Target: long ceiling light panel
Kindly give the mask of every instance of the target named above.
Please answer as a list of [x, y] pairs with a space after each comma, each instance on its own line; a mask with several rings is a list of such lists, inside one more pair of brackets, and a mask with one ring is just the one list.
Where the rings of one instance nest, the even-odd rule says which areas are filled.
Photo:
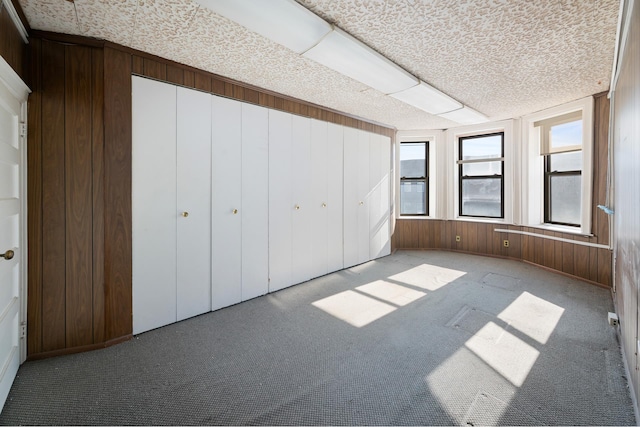
[[393, 93], [405, 90], [418, 84], [419, 80], [394, 63], [338, 28], [334, 27], [334, 30], [322, 39], [313, 47], [302, 55], [313, 60], [355, 80], [359, 81], [385, 94]]
[[463, 124], [484, 122], [488, 120], [486, 116], [466, 106], [420, 80], [390, 60], [338, 28], [331, 25], [315, 14], [293, 0], [194, 0], [199, 4], [265, 37], [325, 66], [399, 100], [429, 113]]
[[332, 31], [332, 26], [312, 12], [292, 0], [196, 0], [197, 3], [259, 34], [300, 54], [311, 48], [326, 35]]

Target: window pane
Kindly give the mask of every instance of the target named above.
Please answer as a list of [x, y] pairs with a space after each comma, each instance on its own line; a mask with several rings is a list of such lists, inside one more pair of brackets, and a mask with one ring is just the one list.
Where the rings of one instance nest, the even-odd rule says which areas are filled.
[[575, 121], [558, 125], [552, 126], [550, 130], [551, 148], [558, 148], [572, 146], [582, 146], [582, 120]]
[[550, 221], [554, 222], [580, 225], [581, 219], [581, 175], [557, 175], [550, 177], [550, 196]]
[[494, 175], [502, 175], [502, 161], [494, 161], [492, 162], [483, 162], [462, 164], [463, 172], [463, 176], [471, 176]]
[[488, 178], [486, 179], [462, 179], [462, 215], [496, 217], [502, 217], [501, 208], [501, 178]]
[[401, 183], [401, 215], [405, 215], [418, 214], [422, 215], [426, 214], [425, 182], [409, 182], [405, 181]]
[[417, 178], [426, 177], [426, 163], [425, 159], [426, 153], [426, 142], [422, 142], [418, 143], [400, 143], [400, 176], [407, 178]]
[[549, 155], [550, 163], [549, 172], [557, 171], [577, 171], [582, 170], [582, 151], [574, 151], [576, 152], [561, 153]]
[[462, 144], [462, 160], [470, 160], [482, 158], [497, 158], [502, 157], [502, 135], [493, 135], [489, 136], [475, 138], [465, 139], [461, 138]]

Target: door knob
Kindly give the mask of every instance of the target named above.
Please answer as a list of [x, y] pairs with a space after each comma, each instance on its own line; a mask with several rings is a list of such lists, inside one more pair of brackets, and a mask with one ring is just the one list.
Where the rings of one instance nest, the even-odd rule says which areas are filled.
[[9, 260], [13, 258], [15, 253], [14, 252], [13, 250], [7, 250], [4, 254], [0, 254], [0, 257], [4, 258], [7, 260]]
[[188, 218], [189, 213], [185, 211], [184, 213], [183, 211], [181, 215], [186, 218], [187, 216]]
[[295, 209], [298, 210], [300, 209], [300, 206], [299, 205], [295, 205]]
[[363, 205], [364, 203], [365, 202], [361, 201], [360, 200], [359, 205]]
[[233, 211], [233, 214], [237, 214], [238, 213], [238, 209], [233, 209], [232, 213]]
[[322, 203], [322, 207], [325, 208], [327, 206], [326, 203]]

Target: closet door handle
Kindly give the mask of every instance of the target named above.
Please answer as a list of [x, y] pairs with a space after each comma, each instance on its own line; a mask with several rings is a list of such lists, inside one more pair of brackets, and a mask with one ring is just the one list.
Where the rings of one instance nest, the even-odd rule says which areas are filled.
[[324, 208], [328, 205], [326, 203], [322, 203], [322, 207]]
[[360, 200], [359, 205], [363, 205], [364, 203], [365, 202], [361, 201]]
[[300, 209], [300, 206], [299, 205], [295, 205], [295, 209], [298, 210]]
[[15, 254], [13, 250], [7, 250], [4, 254], [0, 254], [0, 257], [5, 259], [7, 260], [11, 260], [14, 256]]
[[183, 211], [181, 215], [186, 218], [187, 217], [189, 216], [189, 213], [185, 211], [184, 213]]
[[232, 212], [233, 214], [237, 214], [238, 213], [238, 209], [233, 209]]

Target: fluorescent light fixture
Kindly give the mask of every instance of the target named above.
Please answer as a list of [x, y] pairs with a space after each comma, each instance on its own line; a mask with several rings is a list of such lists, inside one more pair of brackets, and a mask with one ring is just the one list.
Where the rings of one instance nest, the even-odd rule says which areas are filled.
[[325, 36], [319, 43], [304, 53], [302, 55], [353, 79], [361, 82], [385, 94], [400, 92], [418, 84], [419, 80], [391, 61], [338, 28], [334, 27], [334, 31]]
[[462, 108], [462, 104], [436, 89], [421, 81], [418, 85], [397, 93], [390, 94], [392, 97], [432, 114], [439, 114]]
[[484, 115], [470, 108], [471, 107], [464, 106], [463, 108], [438, 115], [441, 117], [462, 124], [474, 124], [486, 122], [488, 121], [488, 118]]
[[332, 30], [332, 26], [315, 14], [293, 0], [196, 0], [200, 5], [241, 25], [252, 31], [257, 33], [298, 53], [304, 52], [313, 46]]

